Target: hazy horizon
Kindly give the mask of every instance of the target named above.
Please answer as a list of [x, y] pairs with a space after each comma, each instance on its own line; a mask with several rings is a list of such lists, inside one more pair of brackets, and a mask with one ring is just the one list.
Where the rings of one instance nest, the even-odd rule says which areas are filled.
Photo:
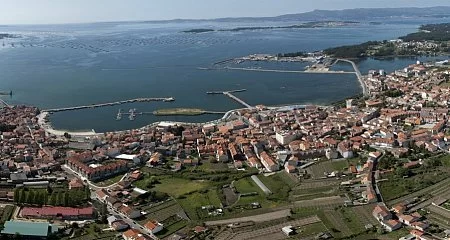
[[363, 1], [357, 2], [350, 0], [317, 0], [313, 2], [306, 2], [295, 0], [284, 0], [282, 4], [271, 0], [246, 0], [245, 2], [237, 0], [222, 1], [210, 0], [197, 0], [193, 1], [185, 0], [130, 0], [126, 2], [119, 0], [97, 0], [93, 2], [88, 0], [67, 1], [49, 0], [5, 0], [1, 6], [3, 11], [0, 15], [0, 25], [13, 24], [54, 24], [133, 21], [155, 21], [179, 19], [207, 19], [245, 17], [268, 17], [307, 12], [317, 9], [324, 10], [336, 10], [360, 8], [380, 8], [419, 7], [450, 6], [450, 2], [446, 0], [431, 0], [424, 2], [401, 0], [375, 0], [368, 2]]

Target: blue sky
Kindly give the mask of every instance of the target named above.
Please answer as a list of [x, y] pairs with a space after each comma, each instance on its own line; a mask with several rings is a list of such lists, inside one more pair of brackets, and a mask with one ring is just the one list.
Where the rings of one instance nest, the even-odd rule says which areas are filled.
[[0, 0], [0, 24], [33, 24], [90, 22], [109, 21], [144, 20], [160, 20], [180, 18], [188, 18], [192, 19], [207, 18], [254, 16], [273, 16], [290, 13], [297, 13], [309, 11], [316, 9], [338, 9], [372, 7], [400, 7], [413, 6], [417, 7], [428, 6], [450, 6], [450, 0]]

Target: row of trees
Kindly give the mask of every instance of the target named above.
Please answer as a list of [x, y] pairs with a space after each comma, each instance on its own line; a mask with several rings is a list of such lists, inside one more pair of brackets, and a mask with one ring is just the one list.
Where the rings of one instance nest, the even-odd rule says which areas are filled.
[[18, 204], [28, 204], [41, 206], [44, 205], [58, 206], [71, 207], [82, 205], [90, 198], [90, 192], [88, 188], [81, 190], [59, 191], [49, 191], [49, 189], [37, 189], [17, 188], [14, 192], [14, 201]]

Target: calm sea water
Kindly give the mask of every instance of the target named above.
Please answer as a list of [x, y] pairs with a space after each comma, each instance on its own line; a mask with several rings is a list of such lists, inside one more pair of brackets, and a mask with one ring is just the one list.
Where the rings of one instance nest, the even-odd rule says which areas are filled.
[[[358, 94], [361, 90], [353, 74], [309, 74], [253, 72], [223, 70], [217, 71], [198, 70], [197, 68], [210, 66], [213, 62], [255, 53], [271, 53], [320, 50], [324, 48], [373, 40], [392, 39], [416, 30], [421, 21], [409, 22], [387, 22], [380, 25], [361, 24], [356, 26], [316, 29], [291, 29], [193, 34], [181, 33], [182, 30], [207, 27], [220, 28], [239, 26], [233, 23], [218, 23], [182, 24], [116, 23], [32, 26], [2, 26], [0, 31], [20, 34], [24, 38], [12, 40], [0, 40], [0, 90], [14, 91], [13, 98], [3, 97], [6, 101], [16, 104], [30, 104], [45, 109], [115, 101], [140, 97], [175, 97], [176, 101], [169, 103], [160, 102], [142, 103], [58, 113], [53, 114], [51, 118], [54, 127], [64, 129], [94, 129], [98, 132], [136, 128], [156, 121], [169, 120], [195, 122], [209, 121], [221, 117], [216, 115], [156, 117], [152, 115], [138, 116], [134, 122], [124, 117], [120, 122], [114, 119], [119, 108], [126, 111], [133, 107], [139, 111], [150, 112], [161, 108], [190, 107], [216, 111], [222, 111], [242, 107], [235, 102], [221, 95], [206, 95], [205, 91], [247, 88], [247, 92], [236, 94], [251, 104], [276, 105], [294, 103], [308, 103], [325, 104]], [[384, 61], [370, 59], [360, 63], [362, 72], [379, 68], [393, 70], [415, 62], [415, 59]], [[274, 68], [303, 70], [305, 64], [272, 64]], [[267, 22], [259, 24], [264, 26], [281, 24]], [[253, 25], [255, 23], [240, 23], [239, 27]], [[337, 66], [344, 69], [349, 66]]]

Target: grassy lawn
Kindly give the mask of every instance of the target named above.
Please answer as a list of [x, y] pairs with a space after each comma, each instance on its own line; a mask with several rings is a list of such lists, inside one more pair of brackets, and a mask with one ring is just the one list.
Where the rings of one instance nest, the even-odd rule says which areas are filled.
[[384, 200], [387, 201], [401, 197], [410, 193], [414, 192], [432, 185], [445, 179], [449, 176], [448, 172], [439, 168], [433, 169], [424, 169], [420, 168], [413, 171], [415, 175], [411, 177], [407, 178], [401, 178], [394, 175], [393, 173], [383, 177], [389, 179], [379, 183], [379, 187]]
[[259, 192], [260, 190], [260, 189], [254, 182], [251, 178], [244, 178], [234, 182], [234, 186], [238, 192], [242, 194], [244, 193]]

